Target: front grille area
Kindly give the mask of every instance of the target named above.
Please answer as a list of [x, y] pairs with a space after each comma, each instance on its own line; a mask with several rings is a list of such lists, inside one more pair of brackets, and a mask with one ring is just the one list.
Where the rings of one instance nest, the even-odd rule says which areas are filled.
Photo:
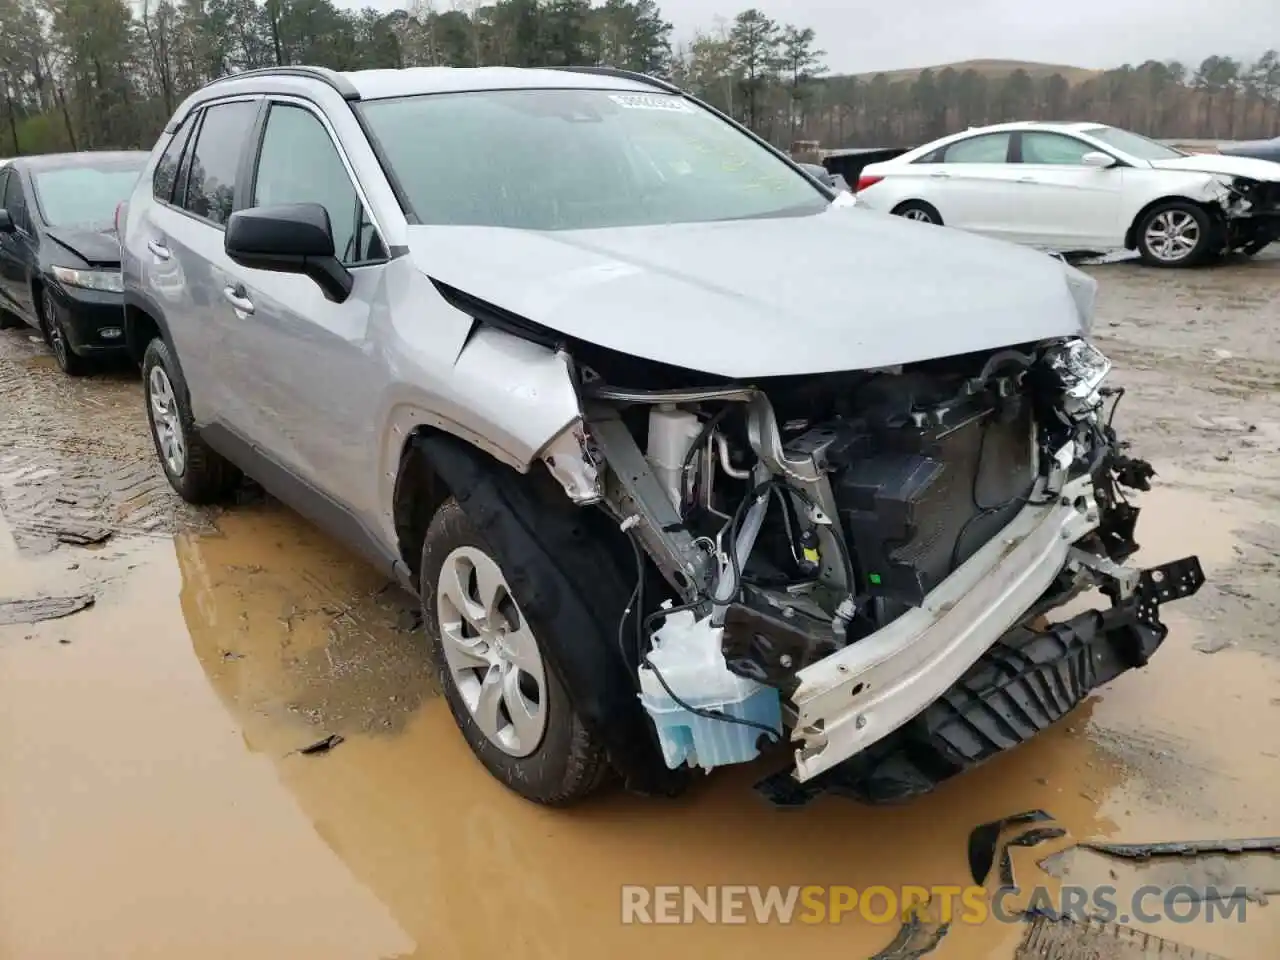
[[856, 554], [861, 592], [919, 606], [926, 594], [1010, 522], [1023, 506], [1035, 482], [1030, 404], [1016, 401], [1011, 407], [974, 412], [961, 425], [926, 431], [906, 431], [894, 438], [893, 449], [860, 458], [836, 476], [835, 492], [842, 523]]
[[1259, 182], [1247, 195], [1253, 213], [1280, 214], [1280, 182]]

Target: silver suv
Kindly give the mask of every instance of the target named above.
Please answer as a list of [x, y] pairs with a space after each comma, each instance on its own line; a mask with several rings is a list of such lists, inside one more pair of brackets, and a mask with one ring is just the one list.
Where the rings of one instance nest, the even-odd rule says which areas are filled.
[[[1165, 637], [1158, 604], [1194, 592], [1204, 579], [1194, 556], [1147, 572], [1128, 566], [1137, 514], [1123, 489], [1146, 489], [1151, 467], [1126, 455], [1111, 426], [1107, 360], [1088, 342], [1096, 284], [1081, 272], [1034, 251], [868, 212], [723, 115], [662, 82], [613, 70], [412, 69], [340, 74], [301, 66], [240, 73], [190, 95], [169, 122], [122, 217], [127, 340], [140, 361], [157, 455], [175, 491], [197, 504], [223, 498], [245, 472], [419, 594], [441, 686], [469, 746], [494, 775], [528, 799], [556, 805], [583, 797], [613, 771], [638, 792], [674, 794], [693, 770], [769, 757], [759, 789], [788, 805], [830, 788], [873, 800], [907, 797], [1036, 734], [1117, 673], [1144, 663]], [[1045, 615], [1091, 586], [1110, 597], [1106, 607], [1054, 622]]]

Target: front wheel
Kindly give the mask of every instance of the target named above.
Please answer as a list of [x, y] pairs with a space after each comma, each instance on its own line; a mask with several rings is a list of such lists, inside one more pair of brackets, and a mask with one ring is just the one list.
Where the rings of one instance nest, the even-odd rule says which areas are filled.
[[45, 337], [54, 354], [55, 359], [60, 369], [67, 375], [76, 377], [83, 376], [91, 372], [91, 363], [85, 358], [75, 353], [68, 339], [51, 293], [46, 289], [42, 292], [41, 308]]
[[1204, 261], [1209, 256], [1213, 225], [1206, 211], [1197, 205], [1186, 201], [1173, 201], [1155, 206], [1143, 216], [1137, 227], [1137, 248], [1144, 262], [1152, 266], [1171, 268], [1191, 266]]
[[943, 220], [938, 210], [927, 202], [916, 200], [910, 200], [902, 203], [893, 209], [892, 214], [914, 221], [942, 226]]
[[148, 345], [143, 357], [142, 372], [148, 420], [158, 458], [172, 488], [187, 502], [195, 504], [214, 503], [229, 495], [241, 478], [240, 471], [203, 441], [196, 430], [190, 410], [185, 383], [165, 341], [157, 337]]
[[529, 801], [560, 807], [586, 797], [598, 787], [609, 769], [604, 751], [575, 713], [563, 687], [546, 661], [538, 633], [556, 626], [527, 620], [493, 551], [456, 501], [451, 498], [439, 509], [428, 528], [422, 553], [420, 591], [430, 655], [451, 712], [472, 751], [493, 776]]

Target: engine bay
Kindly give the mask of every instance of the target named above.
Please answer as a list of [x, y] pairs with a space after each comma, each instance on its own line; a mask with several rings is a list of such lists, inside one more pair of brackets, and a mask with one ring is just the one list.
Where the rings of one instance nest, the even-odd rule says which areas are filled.
[[[1052, 570], [1052, 584], [1009, 627], [1022, 625], [1092, 585], [1131, 594], [1135, 583], [1118, 565], [1134, 551], [1136, 513], [1121, 488], [1146, 489], [1152, 468], [1127, 456], [1110, 423], [1122, 390], [1102, 386], [1111, 364], [1091, 343], [1074, 337], [894, 367], [812, 377], [767, 378], [751, 384], [711, 383], [670, 370], [660, 388], [631, 386], [636, 371], [578, 362], [577, 370], [584, 411], [580, 461], [557, 453], [547, 464], [578, 502], [602, 505], [631, 540], [640, 574], [618, 634], [619, 651], [637, 677], [638, 696], [656, 727], [669, 766], [710, 767], [753, 759], [768, 741], [781, 741], [801, 719], [793, 701], [805, 673], [930, 604], [930, 597], [1028, 508], [1064, 504], [1083, 530], [1072, 561]], [[644, 592], [646, 557], [666, 581], [658, 602]], [[817, 743], [824, 736], [820, 724], [803, 732]]]

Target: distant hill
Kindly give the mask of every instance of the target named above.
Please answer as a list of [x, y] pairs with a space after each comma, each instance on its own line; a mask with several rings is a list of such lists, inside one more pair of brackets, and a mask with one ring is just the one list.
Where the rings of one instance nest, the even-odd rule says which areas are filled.
[[854, 74], [858, 80], [869, 80], [878, 73], [884, 73], [890, 82], [914, 79], [923, 69], [931, 69], [935, 74], [949, 67], [959, 73], [971, 69], [988, 78], [1004, 78], [1018, 69], [1024, 70], [1034, 79], [1046, 78], [1056, 73], [1061, 75], [1070, 83], [1075, 84], [1099, 75], [1102, 71], [1072, 66], [1012, 60], [988, 59], [976, 59], [933, 66]]

